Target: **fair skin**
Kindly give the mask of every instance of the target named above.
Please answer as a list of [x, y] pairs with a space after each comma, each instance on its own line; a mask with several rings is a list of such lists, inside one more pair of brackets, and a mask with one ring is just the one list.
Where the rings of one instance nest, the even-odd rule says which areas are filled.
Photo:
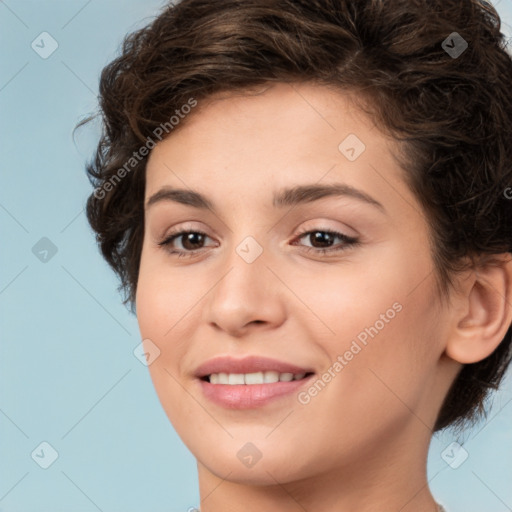
[[[396, 148], [344, 94], [309, 84], [276, 84], [259, 94], [227, 95], [201, 105], [178, 130], [154, 148], [147, 163], [146, 200], [145, 232], [136, 300], [137, 315], [143, 339], [150, 339], [161, 352], [149, 368], [159, 399], [178, 434], [197, 459], [202, 512], [262, 511], [433, 512], [437, 509], [426, 480], [426, 460], [433, 427], [443, 398], [464, 362], [476, 362], [492, 352], [512, 322], [511, 264], [461, 274], [448, 307], [436, 288], [426, 220], [392, 153]], [[227, 408], [207, 398], [195, 373], [199, 365], [219, 355], [268, 357], [313, 370], [313, 381], [329, 370], [365, 329], [374, 325], [395, 304], [402, 306], [363, 347], [308, 404], [299, 402], [297, 393], [311, 388], [311, 377], [298, 391], [247, 409]], [[273, 194], [298, 185], [323, 185], [341, 183], [366, 195], [371, 201], [345, 194], [282, 207], [273, 207]], [[205, 196], [215, 209], [199, 208], [154, 195], [166, 187], [192, 190]], [[366, 150], [352, 162], [337, 147], [351, 133], [365, 143]], [[241, 257], [236, 248], [250, 235], [263, 251], [251, 264]], [[237, 454], [250, 441], [262, 455], [252, 468], [242, 464]], [[335, 235], [327, 246], [307, 232], [327, 229], [358, 239], [353, 245]], [[165, 247], [158, 244], [177, 231], [205, 232], [207, 237], [177, 237]], [[321, 255], [320, 247], [344, 248]], [[180, 258], [173, 250], [194, 255]]]

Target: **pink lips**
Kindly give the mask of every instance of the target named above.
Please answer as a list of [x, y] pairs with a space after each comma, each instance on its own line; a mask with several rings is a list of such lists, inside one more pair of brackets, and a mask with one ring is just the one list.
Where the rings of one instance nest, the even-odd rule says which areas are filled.
[[307, 374], [313, 371], [308, 368], [304, 368], [284, 362], [272, 359], [254, 356], [237, 359], [225, 356], [212, 359], [199, 366], [195, 373], [205, 397], [220, 406], [232, 409], [248, 409], [262, 406], [277, 398], [294, 393], [310, 379], [311, 375], [299, 380], [295, 380], [288, 382], [280, 382], [248, 385], [244, 384], [237, 385], [219, 384], [212, 384], [203, 378], [214, 373], [243, 374], [270, 371], [275, 371], [279, 373]]

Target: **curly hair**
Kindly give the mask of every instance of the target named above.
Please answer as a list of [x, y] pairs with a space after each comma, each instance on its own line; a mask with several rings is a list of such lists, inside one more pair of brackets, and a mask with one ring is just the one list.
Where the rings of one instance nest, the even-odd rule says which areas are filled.
[[[437, 280], [444, 292], [450, 288], [455, 273], [479, 258], [512, 252], [512, 201], [506, 192], [512, 183], [512, 60], [507, 50], [499, 16], [488, 2], [471, 0], [251, 0], [186, 0], [167, 6], [146, 26], [125, 36], [120, 55], [102, 70], [100, 81], [100, 109], [103, 131], [94, 157], [86, 168], [95, 189], [87, 201], [87, 215], [105, 259], [119, 276], [126, 303], [134, 305], [144, 230], [145, 169], [150, 149], [160, 140], [182, 127], [191, 108], [214, 93], [242, 91], [272, 82], [310, 82], [355, 94], [383, 132], [393, 136], [403, 149], [398, 157], [407, 182], [423, 208], [429, 225]], [[497, 389], [511, 360], [512, 327], [497, 349], [482, 362], [464, 365], [443, 402], [434, 431], [476, 420], [485, 412], [483, 404], [491, 389]]]

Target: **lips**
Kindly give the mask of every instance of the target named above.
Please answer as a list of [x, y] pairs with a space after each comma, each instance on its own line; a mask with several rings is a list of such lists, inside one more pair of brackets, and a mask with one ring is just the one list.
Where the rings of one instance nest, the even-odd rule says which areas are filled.
[[249, 409], [263, 406], [278, 398], [290, 397], [309, 381], [314, 372], [309, 368], [299, 366], [278, 360], [253, 356], [240, 359], [229, 357], [219, 357], [208, 361], [198, 367], [195, 374], [205, 397], [221, 407], [232, 409]]

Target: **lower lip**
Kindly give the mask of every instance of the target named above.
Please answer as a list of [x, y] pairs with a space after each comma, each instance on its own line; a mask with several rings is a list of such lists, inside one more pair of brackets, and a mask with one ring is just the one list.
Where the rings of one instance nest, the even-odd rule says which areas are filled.
[[278, 398], [290, 395], [297, 391], [301, 387], [311, 379], [312, 375], [305, 378], [288, 382], [280, 382], [263, 384], [241, 385], [212, 384], [203, 380], [199, 381], [204, 395], [213, 402], [223, 407], [233, 409], [249, 409], [263, 406]]

